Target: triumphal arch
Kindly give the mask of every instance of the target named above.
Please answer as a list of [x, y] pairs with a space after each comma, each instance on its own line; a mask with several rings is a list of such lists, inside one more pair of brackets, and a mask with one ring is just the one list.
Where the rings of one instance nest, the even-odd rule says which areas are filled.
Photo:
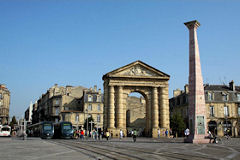
[[104, 82], [104, 128], [111, 132], [114, 137], [118, 136], [120, 129], [124, 131], [126, 136], [126, 100], [128, 95], [133, 92], [137, 92], [141, 94], [145, 99], [146, 103], [146, 126], [144, 126], [144, 133], [148, 136], [157, 137], [157, 131], [159, 127], [162, 130], [169, 129], [169, 108], [168, 85], [168, 81], [170, 78], [170, 76], [140, 61], [136, 61], [134, 62], [105, 74], [102, 78]]

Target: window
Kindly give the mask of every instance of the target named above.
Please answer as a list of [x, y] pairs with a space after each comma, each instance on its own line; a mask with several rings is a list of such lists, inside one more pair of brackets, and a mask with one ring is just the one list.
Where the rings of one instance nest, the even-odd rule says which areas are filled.
[[214, 106], [210, 106], [210, 116], [213, 117], [214, 117]]
[[240, 101], [240, 94], [237, 94], [237, 100]]
[[97, 102], [100, 102], [100, 97], [101, 96], [97, 95]]
[[60, 100], [58, 99], [56, 99], [55, 102], [56, 105], [59, 105], [60, 104]]
[[100, 122], [101, 120], [101, 116], [99, 115], [97, 115], [97, 122]]
[[75, 122], [78, 122], [79, 120], [79, 115], [77, 113], [75, 117]]
[[228, 106], [224, 106], [224, 116], [229, 116], [229, 113]]
[[227, 101], [228, 99], [228, 95], [227, 94], [223, 94], [223, 101]]
[[62, 117], [62, 121], [65, 121], [65, 114], [63, 114]]
[[238, 110], [238, 116], [240, 116], [240, 105], [239, 103]]
[[91, 111], [92, 109], [92, 104], [88, 104], [88, 111]]
[[58, 115], [59, 113], [59, 108], [56, 108], [55, 110], [55, 114]]
[[101, 112], [101, 107], [99, 103], [97, 107], [99, 112], [100, 110]]
[[0, 108], [2, 106], [2, 102], [0, 100]]
[[208, 100], [211, 101], [213, 100], [213, 93], [212, 92], [208, 92]]
[[91, 102], [93, 101], [93, 99], [91, 95], [88, 95], [88, 101]]
[[2, 99], [2, 94], [0, 94], [0, 99]]

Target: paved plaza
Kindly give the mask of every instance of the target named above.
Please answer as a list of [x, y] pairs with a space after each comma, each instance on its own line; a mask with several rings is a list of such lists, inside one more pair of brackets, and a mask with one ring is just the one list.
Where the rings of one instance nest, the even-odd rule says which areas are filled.
[[91, 139], [80, 141], [82, 140], [63, 140], [59, 139], [47, 140], [43, 140], [39, 138], [28, 138], [26, 141], [19, 138], [0, 138], [0, 144], [1, 148], [0, 151], [1, 159], [8, 160], [32, 160], [51, 159], [55, 160], [68, 159], [79, 159], [83, 160], [92, 159], [90, 160], [99, 159], [147, 159], [162, 159], [160, 160], [187, 159], [191, 160], [198, 159], [213, 159], [211, 160], [227, 159], [240, 160], [240, 138], [232, 138], [228, 139], [224, 138], [217, 144], [198, 144], [184, 143], [182, 138], [173, 139], [163, 138], [158, 139], [146, 138], [138, 138], [136, 143], [132, 142], [131, 137], [120, 140], [118, 139], [111, 139], [110, 141], [106, 141], [106, 139], [100, 141]]

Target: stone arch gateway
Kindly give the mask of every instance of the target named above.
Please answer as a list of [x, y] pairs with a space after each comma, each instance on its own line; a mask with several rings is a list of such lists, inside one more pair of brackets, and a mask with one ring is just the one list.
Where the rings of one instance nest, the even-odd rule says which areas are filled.
[[170, 76], [140, 61], [136, 61], [125, 66], [121, 67], [106, 74], [102, 77], [104, 84], [104, 128], [111, 132], [114, 137], [118, 136], [120, 129], [126, 134], [126, 102], [128, 94], [135, 92], [141, 93], [144, 97], [146, 101], [146, 118], [145, 135], [153, 137], [157, 137], [157, 131], [160, 127], [162, 130], [169, 129], [169, 106], [168, 87], [168, 83]]

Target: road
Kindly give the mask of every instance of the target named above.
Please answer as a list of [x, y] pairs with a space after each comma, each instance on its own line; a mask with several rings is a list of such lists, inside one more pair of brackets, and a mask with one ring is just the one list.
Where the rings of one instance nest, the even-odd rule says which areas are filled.
[[183, 139], [180, 138], [176, 139], [160, 138], [162, 139], [142, 138], [138, 138], [136, 143], [133, 142], [131, 138], [125, 138], [121, 140], [117, 139], [111, 139], [110, 141], [102, 140], [101, 141], [89, 139], [90, 140], [64, 140], [60, 139], [42, 140], [39, 138], [29, 138], [26, 140], [22, 140], [19, 138], [0, 138], [0, 144], [1, 148], [0, 151], [1, 159], [7, 160], [16, 159], [20, 160], [47, 159], [59, 160], [64, 159], [79, 159], [84, 160], [90, 159], [94, 160], [98, 159], [102, 159], [106, 160], [110, 159], [125, 160], [142, 160], [149, 159], [174, 160], [178, 159], [187, 160], [198, 160], [202, 159], [211, 160], [223, 160], [227, 159], [240, 160], [240, 138], [223, 139], [219, 144], [197, 144], [183, 143]]

